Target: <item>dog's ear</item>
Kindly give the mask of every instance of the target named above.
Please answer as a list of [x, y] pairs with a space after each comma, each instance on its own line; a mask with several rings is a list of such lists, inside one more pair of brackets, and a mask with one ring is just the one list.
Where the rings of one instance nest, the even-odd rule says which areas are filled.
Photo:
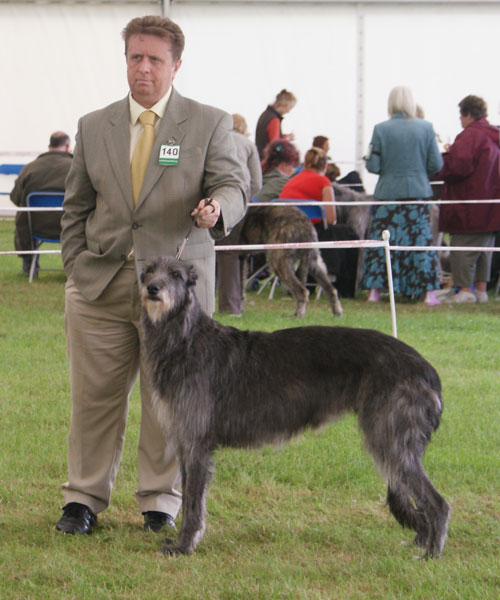
[[190, 286], [194, 286], [198, 277], [196, 272], [193, 266], [190, 266], [188, 270], [187, 285]]

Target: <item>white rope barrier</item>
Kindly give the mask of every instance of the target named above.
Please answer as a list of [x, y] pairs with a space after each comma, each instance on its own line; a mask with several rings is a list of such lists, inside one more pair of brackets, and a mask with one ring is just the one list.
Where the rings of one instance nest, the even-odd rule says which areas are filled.
[[32, 250], [28, 251], [15, 250], [11, 251], [0, 251], [0, 255], [29, 255], [38, 254], [36, 255], [43, 254], [59, 254], [62, 252], [59, 250]]
[[62, 212], [64, 208], [60, 207], [23, 207], [13, 206], [10, 208], [0, 208], [0, 215], [3, 213], [8, 212], [10, 213], [14, 211], [17, 212]]
[[[321, 249], [360, 248], [371, 248], [384, 247], [385, 243], [372, 240], [352, 240], [350, 241], [345, 241], [306, 243], [238, 245], [219, 245], [215, 246], [215, 251], [261, 251], [279, 249], [298, 249], [317, 248]], [[452, 251], [493, 252], [500, 252], [500, 247], [467, 247], [433, 246], [393, 246], [389, 245], [389, 251]], [[44, 254], [60, 254], [61, 250], [31, 250], [27, 251], [15, 250], [9, 251], [0, 251], [0, 255], [21, 255]]]
[[[231, 245], [214, 245], [215, 251], [234, 251], [245, 252], [284, 249], [308, 249], [312, 248], [325, 249], [356, 248], [384, 248], [387, 274], [391, 316], [392, 335], [397, 339], [397, 332], [396, 309], [392, 276], [391, 251], [427, 251], [432, 250], [439, 251], [445, 248], [450, 251], [461, 251], [500, 252], [500, 248], [476, 247], [454, 247], [432, 246], [390, 246], [389, 241], [390, 235], [389, 231], [385, 230], [382, 234], [383, 241], [369, 240], [356, 240], [344, 241], [265, 244]], [[60, 254], [61, 250], [41, 250], [19, 251], [0, 251], [0, 255], [22, 255], [45, 254]]]
[[432, 251], [432, 250], [441, 252], [446, 251], [460, 251], [483, 252], [500, 252], [500, 247], [470, 247], [448, 246], [390, 246], [391, 252], [392, 250], [399, 251]]
[[[340, 201], [336, 202], [325, 202], [309, 200], [299, 200], [292, 202], [280, 202], [279, 200], [272, 202], [248, 202], [248, 208], [276, 206], [276, 207], [289, 206], [359, 206], [402, 205], [424, 205], [470, 204], [487, 203], [496, 204], [500, 203], [500, 199], [472, 199], [470, 200], [420, 200], [398, 201], [362, 201], [344, 202]], [[0, 208], [0, 215], [5, 214], [9, 215], [13, 212], [63, 212], [63, 207], [21, 207], [13, 206], [8, 208]]]
[[280, 202], [279, 200], [271, 202], [249, 202], [247, 207], [272, 206], [356, 206], [373, 205], [377, 206], [382, 205], [435, 205], [458, 204], [468, 204], [489, 203], [493, 204], [500, 203], [500, 199], [489, 199], [487, 200], [474, 199], [470, 200], [420, 200], [398, 201], [364, 201], [342, 202], [343, 201], [325, 202], [309, 200], [290, 202]]
[[316, 248], [323, 249], [328, 248], [332, 249], [339, 248], [351, 248], [356, 247], [360, 248], [367, 247], [383, 247], [387, 245], [385, 241], [367, 240], [352, 240], [348, 241], [333, 241], [311, 242], [284, 243], [278, 244], [259, 244], [237, 245], [215, 245], [215, 251], [258, 251], [282, 249], [307, 249]]

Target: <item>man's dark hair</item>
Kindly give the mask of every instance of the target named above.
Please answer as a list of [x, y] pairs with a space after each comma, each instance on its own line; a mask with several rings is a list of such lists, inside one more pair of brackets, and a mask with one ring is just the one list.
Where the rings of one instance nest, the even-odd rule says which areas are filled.
[[468, 95], [459, 103], [460, 113], [463, 116], [470, 115], [475, 121], [481, 118], [487, 116], [487, 103], [481, 98], [477, 96], [472, 95]]
[[122, 36], [125, 42], [125, 54], [127, 51], [128, 43], [130, 36], [138, 34], [149, 35], [154, 35], [163, 39], [170, 41], [172, 46], [172, 53], [174, 60], [179, 60], [184, 49], [185, 41], [184, 35], [180, 27], [170, 19], [159, 16], [150, 15], [148, 16], [133, 18], [122, 31]]
[[66, 133], [58, 131], [52, 134], [50, 138], [49, 145], [50, 148], [56, 148], [70, 143], [70, 138]]

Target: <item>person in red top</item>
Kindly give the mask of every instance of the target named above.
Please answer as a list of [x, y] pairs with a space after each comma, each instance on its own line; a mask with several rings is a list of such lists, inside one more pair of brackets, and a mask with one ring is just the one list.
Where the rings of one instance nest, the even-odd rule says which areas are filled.
[[[303, 170], [293, 177], [286, 183], [281, 192], [279, 197], [289, 199], [311, 200], [334, 203], [334, 194], [331, 182], [325, 174], [328, 162], [328, 158], [325, 152], [319, 148], [313, 147], [305, 155]], [[325, 206], [326, 220], [329, 225], [334, 225], [336, 222], [336, 212], [334, 206]], [[320, 222], [320, 218], [315, 220]]]
[[281, 122], [285, 114], [291, 111], [297, 101], [296, 97], [290, 92], [284, 89], [276, 96], [275, 102], [271, 105], [269, 105], [259, 118], [256, 129], [255, 141], [261, 160], [265, 159], [264, 150], [267, 145], [274, 140], [282, 138], [288, 141], [293, 141], [295, 134], [283, 134], [281, 130]]
[[[487, 104], [481, 97], [469, 95], [459, 103], [461, 123], [463, 130], [443, 155], [444, 166], [433, 178], [445, 180], [441, 200], [483, 200], [500, 198], [500, 161], [499, 128], [490, 124], [487, 120]], [[450, 234], [450, 246], [492, 247], [495, 245], [495, 232], [500, 230], [500, 204], [485, 203], [442, 205], [440, 209], [439, 230]], [[484, 303], [488, 301], [486, 287], [490, 276], [492, 253], [475, 251], [457, 251], [451, 253], [451, 264], [453, 283], [460, 288], [457, 294], [452, 291], [445, 301], [456, 303]], [[471, 288], [475, 283], [475, 288], [473, 293]]]

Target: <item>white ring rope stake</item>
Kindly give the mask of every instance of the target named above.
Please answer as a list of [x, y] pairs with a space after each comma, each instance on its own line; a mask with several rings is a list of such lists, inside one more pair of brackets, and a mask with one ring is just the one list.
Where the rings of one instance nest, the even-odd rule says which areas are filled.
[[389, 244], [390, 235], [389, 231], [385, 230], [382, 232], [383, 241], [367, 240], [331, 242], [267, 244], [214, 246], [216, 251], [258, 251], [278, 249], [296, 249], [319, 248], [384, 248], [388, 278], [388, 288], [390, 300], [392, 331], [393, 336], [397, 337], [396, 313], [393, 284], [391, 259], [390, 252], [391, 248]]
[[392, 273], [392, 269], [390, 253], [390, 244], [389, 246], [390, 233], [387, 229], [382, 232], [382, 237], [385, 243], [385, 253], [387, 273], [388, 283], [388, 287], [390, 302], [391, 317], [393, 337], [397, 338], [397, 334], [396, 313], [394, 293]]

